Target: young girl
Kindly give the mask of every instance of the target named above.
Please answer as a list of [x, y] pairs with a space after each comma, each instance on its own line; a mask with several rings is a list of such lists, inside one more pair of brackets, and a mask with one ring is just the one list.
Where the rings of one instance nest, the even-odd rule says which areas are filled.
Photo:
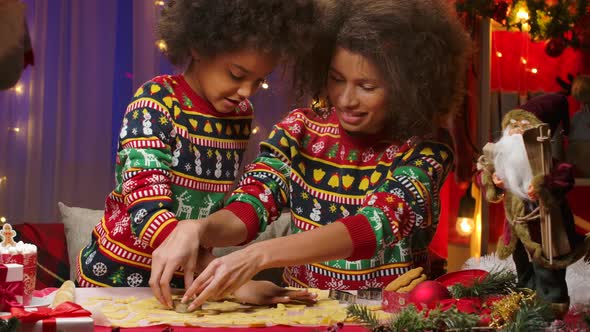
[[[167, 44], [167, 55], [173, 64], [187, 68], [182, 75], [169, 75], [159, 76], [145, 83], [136, 93], [125, 113], [121, 130], [116, 168], [116, 187], [107, 197], [104, 216], [94, 230], [90, 242], [79, 254], [77, 281], [82, 286], [147, 286], [150, 274], [151, 256], [153, 249], [159, 246], [180, 223], [194, 223], [194, 219], [203, 218], [221, 208], [223, 196], [231, 189], [250, 133], [253, 110], [248, 98], [253, 94], [277, 64], [305, 50], [308, 30], [313, 16], [313, 5], [312, 1], [254, 0], [174, 0], [163, 12], [157, 28], [158, 35]], [[196, 267], [195, 263], [184, 266], [186, 281], [191, 284]], [[175, 280], [173, 286], [182, 287], [182, 280]]]
[[435, 134], [444, 117], [456, 109], [463, 93], [462, 85], [469, 39], [445, 0], [344, 0], [325, 2], [327, 15], [321, 19], [327, 29], [321, 41], [313, 41], [317, 52], [299, 76], [301, 86], [315, 94], [326, 93], [331, 107], [317, 112], [309, 108], [296, 109], [274, 128], [254, 163], [246, 168], [246, 173], [224, 209], [215, 213], [199, 224], [176, 229], [154, 252], [151, 287], [156, 294], [168, 298], [167, 290], [156, 286], [168, 281], [174, 268], [194, 258], [194, 246], [218, 246], [248, 241], [275, 219], [284, 206], [290, 206], [294, 235], [260, 242], [213, 261], [186, 292], [184, 300], [198, 294], [192, 306], [200, 305], [204, 300], [231, 292], [248, 280], [257, 272], [268, 267], [287, 267], [283, 279], [292, 286], [328, 289], [357, 289], [383, 286], [416, 265], [427, 265], [427, 247], [436, 229], [440, 210], [439, 191], [452, 165], [453, 153], [449, 146], [437, 141]]

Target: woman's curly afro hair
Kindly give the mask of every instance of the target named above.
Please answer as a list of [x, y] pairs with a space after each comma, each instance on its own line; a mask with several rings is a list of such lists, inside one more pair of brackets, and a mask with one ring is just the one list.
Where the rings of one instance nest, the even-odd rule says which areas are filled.
[[248, 48], [274, 53], [282, 57], [288, 56], [293, 57], [306, 49], [312, 28], [315, 10], [314, 0], [171, 0], [163, 10], [156, 29], [157, 34], [160, 39], [164, 40], [167, 46], [166, 55], [172, 63], [178, 66], [186, 65], [191, 57], [191, 48], [205, 56], [214, 56], [221, 53], [227, 53]]
[[396, 140], [403, 140], [415, 135], [425, 135], [433, 132], [440, 119], [456, 110], [460, 104], [463, 96], [466, 64], [470, 49], [470, 40], [462, 25], [446, 0], [322, 0], [321, 19], [317, 26], [317, 34], [312, 57], [300, 59], [298, 67], [304, 69], [296, 73], [296, 86], [301, 95], [314, 96], [324, 95], [330, 61], [336, 47], [341, 47], [366, 57], [378, 68], [387, 83], [389, 99], [389, 118], [386, 130]]

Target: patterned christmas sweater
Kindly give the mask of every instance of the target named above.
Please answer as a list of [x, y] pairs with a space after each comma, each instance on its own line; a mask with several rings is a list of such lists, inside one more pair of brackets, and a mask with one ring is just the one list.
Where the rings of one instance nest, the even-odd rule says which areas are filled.
[[303, 232], [334, 222], [344, 222], [353, 241], [353, 254], [350, 258], [285, 268], [284, 279], [290, 286], [326, 289], [357, 289], [382, 287], [400, 275], [417, 265], [427, 265], [427, 249], [436, 229], [440, 210], [439, 191], [451, 167], [453, 159], [452, 151], [447, 145], [424, 139], [413, 138], [401, 144], [391, 144], [374, 137], [359, 138], [348, 135], [341, 127], [335, 112], [331, 111], [321, 116], [309, 109], [298, 109], [291, 112], [282, 122], [275, 126], [268, 139], [261, 143], [261, 152], [252, 165], [248, 166], [237, 188], [228, 201], [227, 209], [235, 213], [245, 224], [251, 239], [278, 216], [283, 207], [290, 207], [292, 221], [291, 228], [293, 233]]
[[178, 220], [203, 218], [219, 209], [222, 205], [225, 194], [231, 191], [250, 133], [253, 110], [249, 101], [243, 101], [232, 113], [220, 113], [193, 91], [182, 75], [174, 76], [159, 76], [144, 84], [137, 92], [126, 110], [119, 136], [119, 144], [115, 170], [116, 186], [106, 199], [104, 216], [94, 228], [90, 244], [82, 250], [78, 260], [78, 282], [83, 286], [147, 286], [147, 279], [143, 272], [130, 277], [133, 271], [146, 270], [148, 278], [151, 262], [151, 253], [169, 234], [175, 227]]

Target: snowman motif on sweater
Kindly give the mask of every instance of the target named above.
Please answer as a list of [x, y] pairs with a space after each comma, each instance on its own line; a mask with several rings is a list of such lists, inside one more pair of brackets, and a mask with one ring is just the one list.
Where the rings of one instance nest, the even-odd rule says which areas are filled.
[[201, 154], [197, 147], [193, 147], [195, 158], [195, 171], [197, 175], [201, 175], [202, 173]]
[[321, 218], [321, 206], [318, 201], [314, 198], [313, 200], [314, 206], [310, 215], [310, 219], [314, 221], [315, 222], [319, 222]]
[[220, 178], [222, 175], [222, 156], [220, 152], [216, 150], [215, 153], [217, 161], [216, 162], [216, 169], [214, 173], [214, 174], [216, 178]]
[[240, 162], [239, 158], [240, 158], [238, 153], [235, 151], [233, 152], [234, 156], [234, 178], [236, 178], [238, 174], [239, 170]]
[[123, 120], [123, 125], [120, 132], [120, 138], [122, 139], [126, 137], [127, 136], [128, 120], [129, 119], [125, 118]]
[[172, 166], [178, 166], [180, 154], [181, 154], [182, 142], [177, 137], [176, 142], [176, 148], [173, 152], [172, 162]]
[[143, 115], [143, 119], [142, 123], [143, 129], [143, 134], [149, 136], [153, 134], [153, 131], [151, 127], [151, 116], [149, 112], [145, 109], [144, 108]]

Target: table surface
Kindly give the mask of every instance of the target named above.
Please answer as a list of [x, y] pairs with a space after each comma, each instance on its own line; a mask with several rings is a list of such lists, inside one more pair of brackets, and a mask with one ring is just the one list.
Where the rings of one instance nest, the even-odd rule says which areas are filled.
[[[323, 332], [327, 331], [328, 327], [300, 327], [278, 326], [271, 326], [273, 327], [259, 328], [230, 328], [236, 332], [268, 332], [272, 331], [275, 332], [279, 331], [290, 332]], [[149, 326], [151, 327], [128, 328], [121, 328], [121, 331], [130, 332], [161, 332], [166, 327], [162, 326]], [[173, 326], [173, 332], [197, 331], [200, 332], [219, 332], [219, 330], [224, 328], [207, 328], [183, 327]], [[360, 326], [345, 326], [342, 332], [368, 332], [369, 330]], [[109, 327], [95, 326], [95, 332], [111, 332], [112, 328]]]
[[[145, 298], [153, 296], [150, 288], [128, 288], [123, 287], [119, 288], [76, 288], [75, 301], [79, 304], [83, 305], [89, 298], [99, 296], [109, 296], [113, 297], [124, 298], [133, 296], [139, 299]], [[309, 327], [281, 326], [273, 326], [261, 328], [245, 328], [233, 327], [231, 328], [241, 332], [258, 332], [278, 331], [295, 332], [323, 332], [329, 328], [325, 326]], [[121, 328], [121, 331], [130, 332], [161, 332], [166, 326], [159, 325], [157, 326], [149, 326], [133, 328]], [[193, 331], [199, 331], [203, 332], [212, 331], [219, 331], [220, 328], [215, 328], [211, 327], [203, 328], [175, 326], [171, 326], [174, 332]], [[93, 314], [95, 321], [95, 331], [100, 332], [110, 332], [113, 328], [106, 326], [101, 326], [106, 324], [100, 318]], [[357, 325], [350, 325], [345, 328], [347, 332], [364, 332], [369, 331], [365, 328]]]

